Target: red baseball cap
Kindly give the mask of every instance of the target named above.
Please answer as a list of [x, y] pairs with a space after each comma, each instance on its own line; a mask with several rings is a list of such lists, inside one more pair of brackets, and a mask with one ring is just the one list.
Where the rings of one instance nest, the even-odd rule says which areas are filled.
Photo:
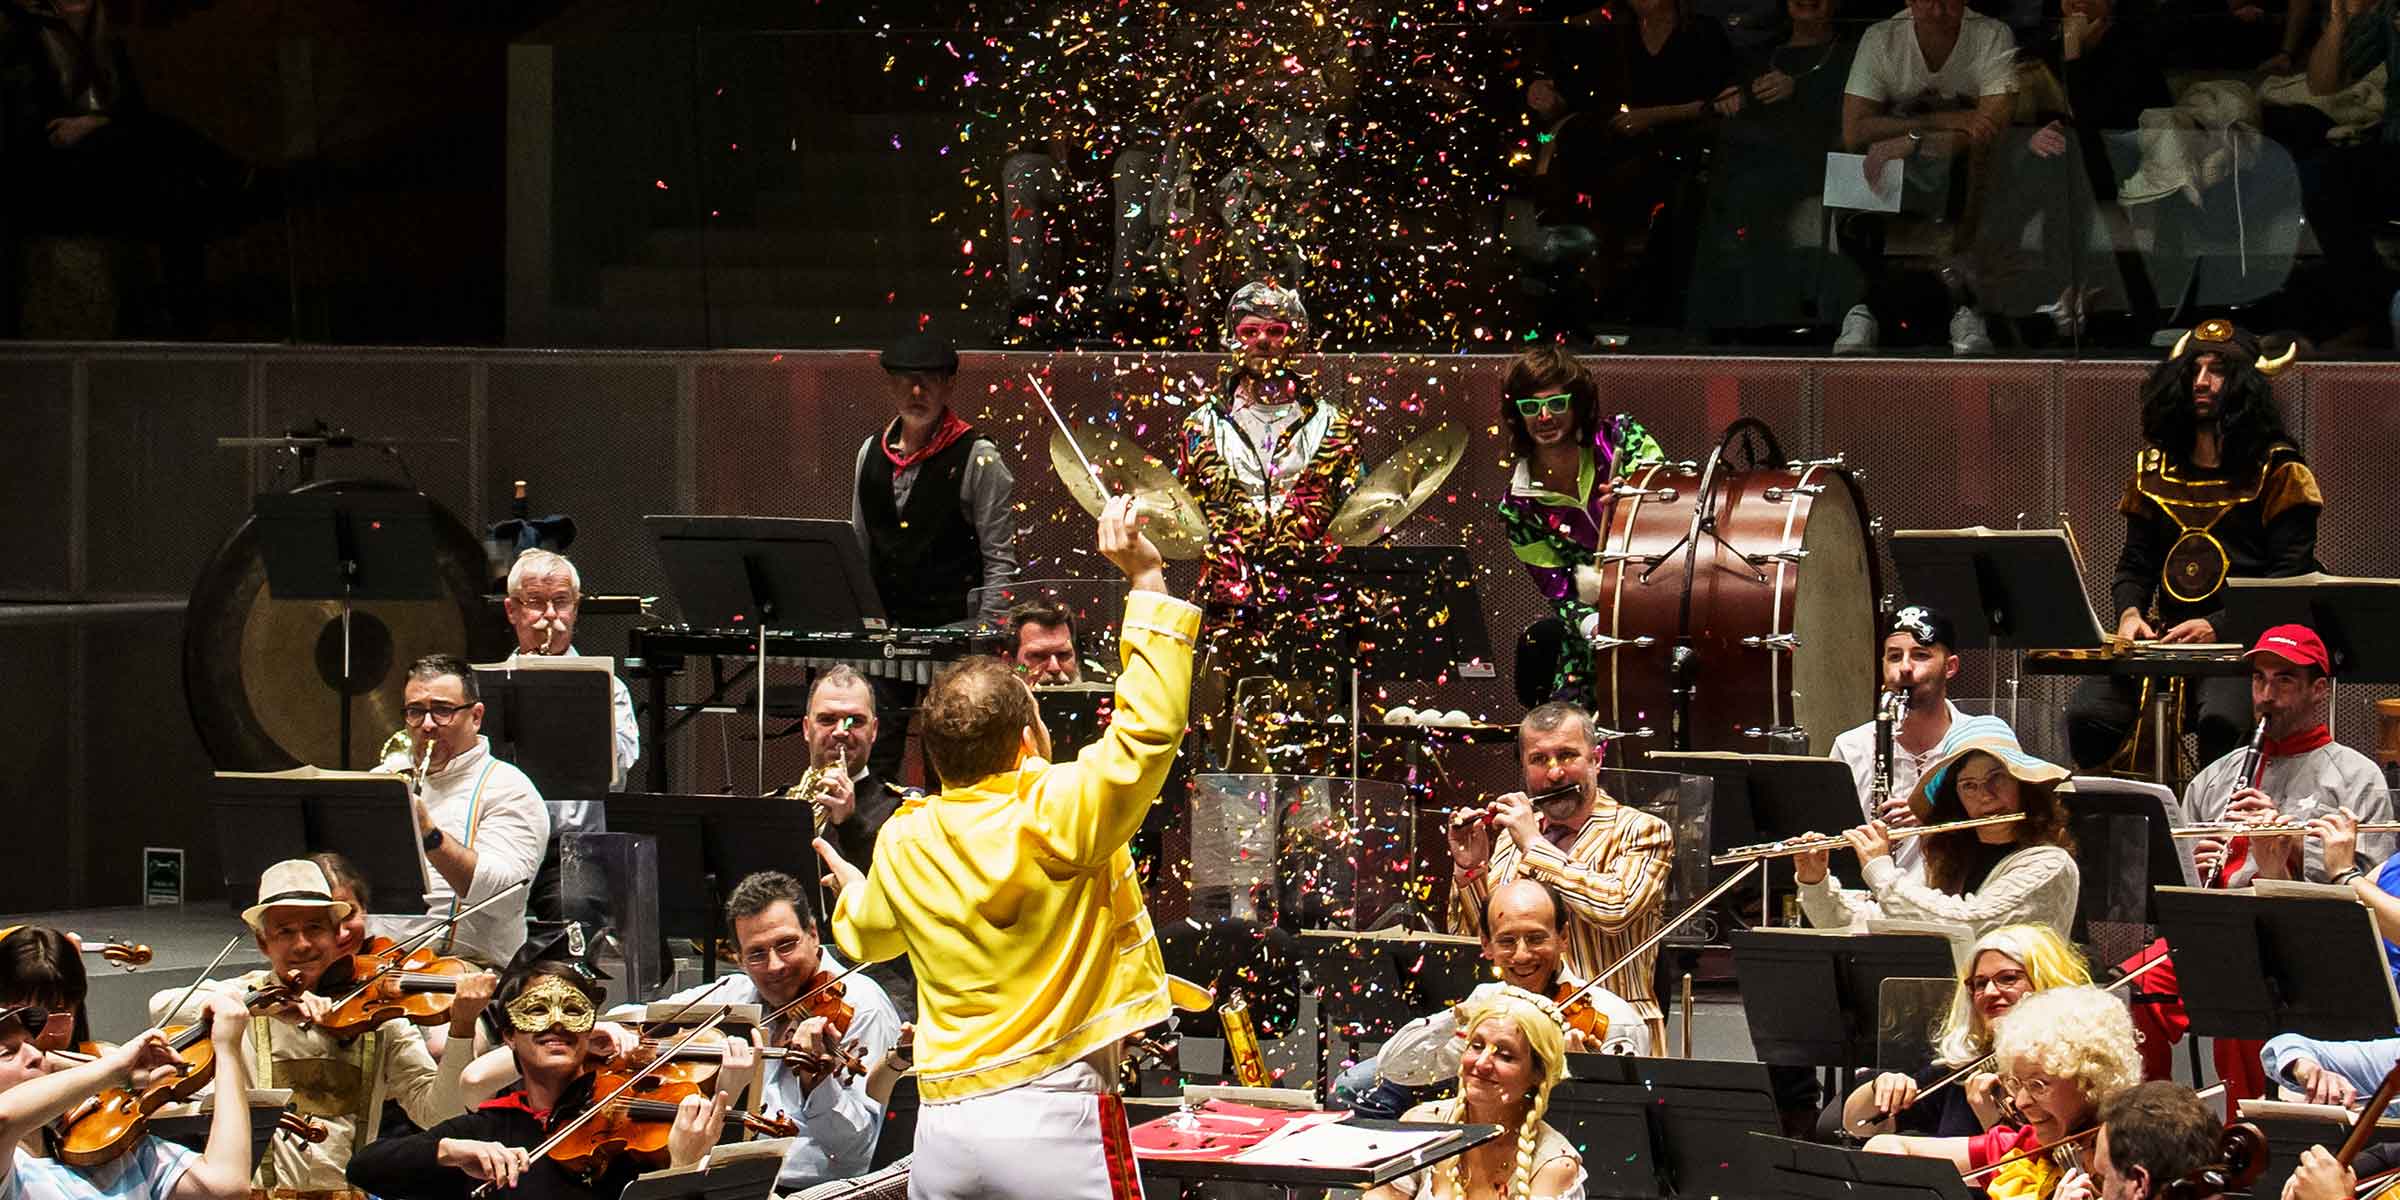
[[2263, 633], [2254, 647], [2245, 653], [2244, 658], [2270, 653], [2296, 665], [2316, 667], [2328, 675], [2332, 674], [2329, 654], [2323, 642], [2314, 631], [2303, 625], [2286, 624], [2270, 628]]

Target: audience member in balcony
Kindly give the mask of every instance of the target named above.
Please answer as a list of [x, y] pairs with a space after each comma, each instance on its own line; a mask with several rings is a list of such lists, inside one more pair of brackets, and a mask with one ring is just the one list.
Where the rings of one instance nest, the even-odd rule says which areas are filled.
[[2336, 92], [2382, 66], [2386, 71], [2383, 123], [2376, 134], [2356, 145], [2331, 148], [2314, 177], [2303, 175], [2305, 214], [2323, 252], [2329, 286], [2320, 292], [2341, 309], [2334, 319], [2320, 322], [2326, 329], [2339, 329], [2334, 345], [2375, 345], [2389, 335], [2380, 328], [2395, 296], [2395, 278], [2377, 252], [2373, 237], [2379, 224], [2400, 216], [2400, 0], [2328, 0], [2327, 26], [2307, 59], [2307, 87], [2316, 96]]
[[[1573, 44], [1526, 90], [1526, 105], [1556, 139], [1538, 206], [1545, 226], [1578, 225], [1593, 232], [1613, 316], [1647, 323], [1671, 318], [1689, 264], [1694, 222], [1686, 196], [1714, 136], [1709, 123], [1737, 92], [1733, 49], [1716, 20], [1688, 13], [1683, 0], [1630, 0], [1636, 21], [1603, 31], [1606, 36]], [[1639, 262], [1628, 273], [1620, 261], [1634, 238], [1643, 240]]]
[[[2106, 237], [2095, 237], [2094, 224], [2105, 220], [2097, 206], [2117, 203], [2117, 180], [2133, 174], [2142, 164], [2136, 128], [2145, 109], [2173, 107], [2174, 98], [2156, 55], [2154, 29], [2121, 11], [2118, 0], [2066, 0], [2062, 27], [2039, 48], [2039, 58], [2064, 88], [2065, 109], [2040, 111], [2035, 128], [2006, 131], [1997, 144], [1981, 233], [1987, 236], [1982, 260], [2000, 273], [1985, 278], [1984, 299], [1995, 312], [2048, 312], [2061, 339], [2077, 339], [2095, 301], [2121, 307], [2129, 297], [2125, 280]], [[2180, 207], [2160, 206], [2149, 211], [2162, 222], [2144, 266], [2151, 284], [2171, 296], [2185, 281], [2189, 265], [2179, 250]], [[2024, 245], [2037, 217], [2040, 230], [2029, 255]]]
[[1794, 239], [1800, 227], [1815, 224], [1814, 213], [1802, 210], [1821, 184], [1826, 152], [1840, 149], [1843, 92], [1858, 42], [1835, 29], [1836, 0], [1783, 0], [1784, 25], [1772, 42], [1740, 63], [1737, 88], [1715, 106], [1724, 115], [1692, 286], [1688, 294], [1692, 326], [1715, 328], [1751, 327], [1793, 323], [1813, 310], [1822, 276], [1815, 256], [1802, 254]]
[[2318, 11], [2326, 0], [2159, 0], [2157, 39], [2162, 59], [2181, 68], [2220, 71], [2255, 71], [2267, 74], [2287, 74], [2305, 70], [2312, 38], [2323, 20]]
[[[1991, 145], [2009, 122], [2016, 87], [2013, 63], [2015, 38], [2001, 21], [1968, 10], [1964, 0], [1910, 0], [1905, 10], [1870, 27], [1863, 35], [1845, 90], [1842, 126], [1844, 147], [1864, 156], [1863, 171], [1870, 187], [1882, 186], [1886, 167], [1900, 163], [1903, 213], [1954, 219], [1967, 208], [1967, 193], [1977, 178], [1967, 170], [1969, 151]], [[1842, 249], [1858, 263], [1867, 280], [1867, 301], [1848, 310], [1833, 349], [1836, 354], [1869, 352], [1878, 345], [1882, 325], [1900, 319], [1895, 275], [1885, 257], [1888, 217], [1855, 211], [1839, 222]], [[1994, 349], [1984, 322], [1971, 306], [1958, 265], [1945, 261], [1940, 268], [1955, 307], [1948, 324], [1948, 341], [1955, 354], [1988, 354]], [[1944, 241], [1953, 248], [1964, 242], [1954, 233]]]

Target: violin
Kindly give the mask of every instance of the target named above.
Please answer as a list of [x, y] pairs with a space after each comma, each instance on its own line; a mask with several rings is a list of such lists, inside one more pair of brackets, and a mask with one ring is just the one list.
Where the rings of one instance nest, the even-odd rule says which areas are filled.
[[327, 1139], [329, 1132], [326, 1126], [312, 1118], [286, 1109], [278, 1115], [277, 1129], [310, 1144], [321, 1144]]
[[[207, 1023], [196, 1023], [166, 1029], [168, 1044], [182, 1062], [179, 1072], [136, 1093], [122, 1088], [108, 1088], [81, 1105], [66, 1117], [58, 1157], [69, 1165], [86, 1168], [109, 1163], [133, 1147], [146, 1135], [148, 1118], [164, 1105], [189, 1100], [212, 1080], [216, 1061]], [[274, 981], [248, 991], [240, 1002], [250, 1011], [289, 1001], [292, 993], [289, 982]]]
[[841, 1042], [847, 1037], [856, 1012], [846, 999], [846, 985], [842, 980], [850, 971], [838, 974], [821, 968], [804, 986], [798, 999], [785, 1007], [795, 1011], [780, 1014], [798, 1020], [814, 1017], [825, 1019], [836, 1044], [827, 1056], [811, 1056], [792, 1051], [776, 1055], [798, 1063], [803, 1069], [815, 1071], [836, 1070], [853, 1075], [863, 1073], [866, 1069], [858, 1050]]
[[[708, 1082], [715, 1074], [724, 1056], [725, 1034], [720, 1030], [711, 1030], [670, 1053], [666, 1042], [653, 1038], [644, 1039], [632, 1054], [610, 1064], [625, 1068], [665, 1057], [669, 1063], [658, 1072], [662, 1078], [699, 1085]], [[816, 1057], [782, 1047], [760, 1046], [752, 1051], [759, 1059], [794, 1060], [805, 1066], [813, 1065]], [[847, 1046], [837, 1048], [837, 1066], [849, 1071], [863, 1071], [862, 1055]]]
[[100, 955], [105, 961], [129, 972], [152, 963], [154, 955], [151, 947], [145, 944], [130, 943], [119, 940], [85, 941], [78, 936], [74, 939], [83, 953]]
[[404, 1019], [423, 1027], [448, 1022], [459, 978], [481, 970], [464, 959], [439, 956], [428, 947], [402, 953], [387, 939], [375, 938], [369, 944], [380, 949], [350, 957], [352, 977], [362, 982], [327, 1014], [313, 1023], [318, 1030], [338, 1038], [354, 1037], [394, 1019]]
[[[594, 1095], [616, 1097], [597, 1106], [599, 1111], [548, 1148], [546, 1157], [568, 1171], [588, 1177], [603, 1172], [622, 1157], [651, 1169], [669, 1165], [669, 1136], [680, 1105], [686, 1097], [704, 1094], [698, 1084], [651, 1076], [635, 1079], [635, 1073], [605, 1067], [593, 1073]], [[751, 1131], [766, 1137], [795, 1137], [799, 1128], [787, 1115], [770, 1117], [737, 1110], [726, 1115]]]
[[1596, 1044], [1605, 1040], [1610, 1028], [1610, 1018], [1596, 1007], [1591, 998], [1591, 989], [1561, 980], [1554, 984], [1552, 1000], [1560, 1005], [1560, 1014], [1566, 1026], [1580, 1032]]

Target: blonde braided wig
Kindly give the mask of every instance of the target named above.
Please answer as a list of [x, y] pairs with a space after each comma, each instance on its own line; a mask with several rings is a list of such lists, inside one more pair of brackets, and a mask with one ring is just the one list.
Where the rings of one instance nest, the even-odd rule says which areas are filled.
[[[1548, 1101], [1557, 1082], [1565, 1076], [1565, 1051], [1564, 1024], [1557, 1006], [1548, 998], [1513, 986], [1505, 985], [1462, 1002], [1457, 1011], [1458, 1036], [1467, 1040], [1486, 1020], [1506, 1020], [1517, 1028], [1535, 1059], [1536, 1079], [1531, 1101], [1517, 1131], [1517, 1154], [1506, 1194], [1510, 1200], [1528, 1200]], [[1452, 1192], [1460, 1200], [1468, 1200], [1468, 1153], [1453, 1158]], [[1461, 1095], [1454, 1103], [1452, 1119], [1462, 1123], [1468, 1121], [1463, 1078]]]

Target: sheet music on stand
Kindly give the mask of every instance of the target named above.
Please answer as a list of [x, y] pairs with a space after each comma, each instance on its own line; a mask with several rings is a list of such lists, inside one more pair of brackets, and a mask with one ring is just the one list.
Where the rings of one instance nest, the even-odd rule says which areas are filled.
[[430, 869], [425, 863], [406, 780], [395, 774], [302, 767], [276, 772], [215, 772], [209, 799], [217, 828], [223, 881], [228, 902], [236, 913], [256, 900], [258, 881], [268, 865], [323, 850], [339, 851], [350, 857], [379, 900], [383, 915], [423, 913], [423, 896], [432, 887]]
[[665, 1169], [645, 1174], [627, 1185], [622, 1192], [623, 1200], [767, 1200], [776, 1186], [784, 1154], [795, 1139], [781, 1138], [720, 1144], [701, 1163], [691, 1167]]

